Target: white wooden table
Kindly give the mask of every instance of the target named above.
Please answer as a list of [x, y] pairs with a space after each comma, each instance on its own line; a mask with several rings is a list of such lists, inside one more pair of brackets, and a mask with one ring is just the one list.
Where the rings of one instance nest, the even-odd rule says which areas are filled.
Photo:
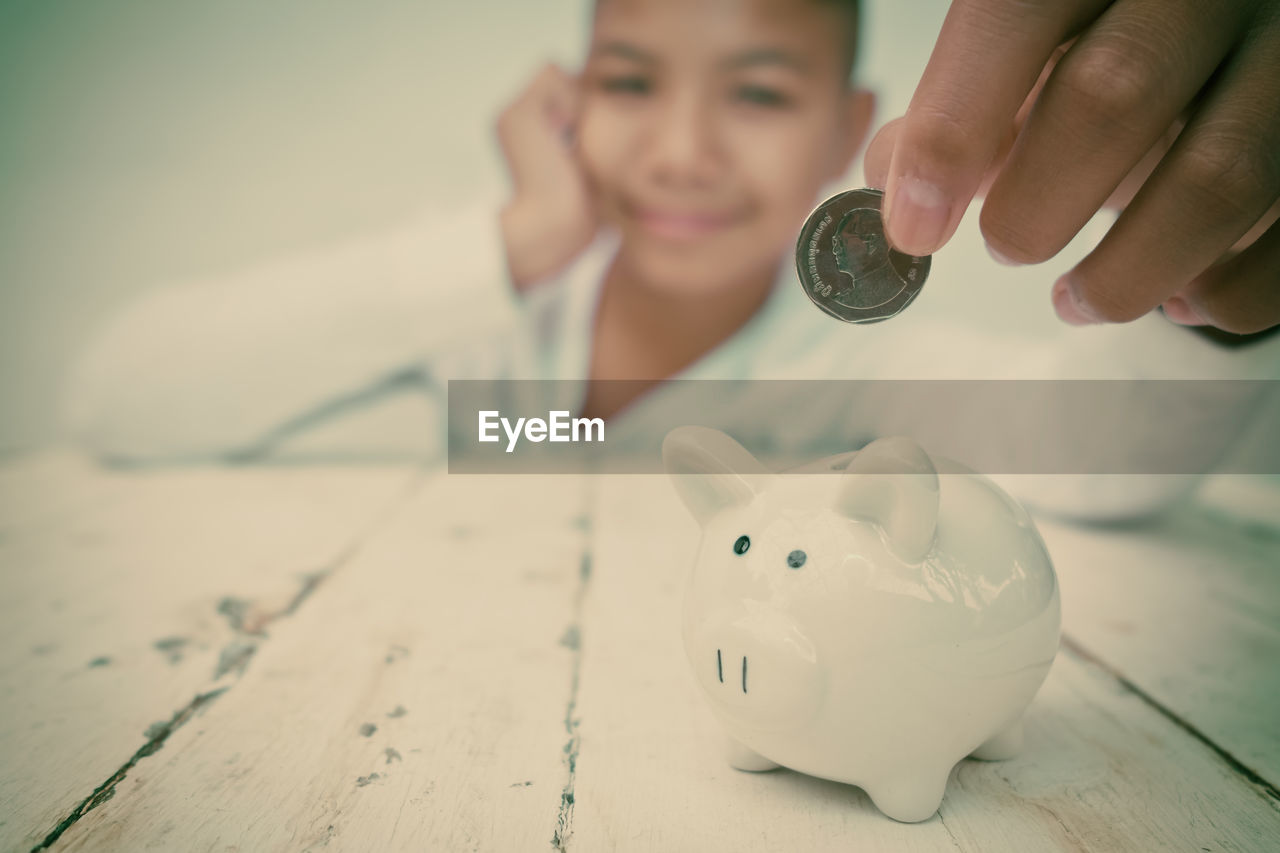
[[[963, 762], [952, 776], [939, 816], [918, 825], [898, 824], [880, 815], [858, 789], [782, 771], [746, 775], [722, 764], [717, 730], [686, 668], [678, 630], [680, 596], [696, 533], [663, 477], [463, 477], [406, 468], [258, 468], [112, 472], [62, 452], [12, 459], [0, 471], [0, 850], [662, 850], [1010, 850], [1279, 850], [1280, 839], [1280, 497], [1250, 478], [1214, 483], [1203, 500], [1150, 527], [1080, 528], [1041, 522], [1062, 581], [1065, 639], [1050, 677], [1030, 709], [1025, 754], [1005, 763]], [[1223, 514], [1231, 500], [1250, 507], [1262, 523]]]

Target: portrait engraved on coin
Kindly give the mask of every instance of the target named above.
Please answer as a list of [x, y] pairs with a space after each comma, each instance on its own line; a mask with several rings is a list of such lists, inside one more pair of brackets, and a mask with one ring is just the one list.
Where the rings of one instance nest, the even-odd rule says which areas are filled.
[[901, 292], [905, 285], [894, 276], [882, 276], [877, 273], [889, 263], [889, 250], [878, 211], [866, 208], [858, 208], [845, 215], [832, 238], [832, 249], [839, 272], [849, 280], [845, 286], [859, 289], [855, 306], [869, 308], [885, 304]]
[[882, 192], [864, 189], [841, 193], [820, 205], [806, 221], [797, 244], [797, 268], [802, 286], [809, 298], [825, 312], [846, 322], [857, 323], [877, 322], [896, 315], [916, 297], [927, 276], [931, 258], [906, 255], [890, 248], [885, 234], [881, 213]]

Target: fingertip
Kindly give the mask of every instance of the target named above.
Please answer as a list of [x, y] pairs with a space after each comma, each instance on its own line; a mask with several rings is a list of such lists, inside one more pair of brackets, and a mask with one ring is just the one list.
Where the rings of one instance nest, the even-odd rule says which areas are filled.
[[998, 250], [988, 241], [983, 241], [989, 255], [998, 263], [1004, 266], [1014, 267], [1023, 266], [1022, 262], [1016, 261]]
[[1171, 321], [1180, 325], [1191, 326], [1209, 325], [1209, 321], [1194, 307], [1188, 299], [1181, 295], [1176, 295], [1166, 300], [1162, 306], [1163, 313]]
[[864, 182], [865, 186], [882, 191], [886, 191], [888, 172], [887, 163], [874, 163], [868, 158], [864, 158]]
[[1099, 320], [1086, 310], [1080, 301], [1068, 277], [1064, 275], [1057, 280], [1051, 290], [1051, 297], [1053, 305], [1058, 316], [1062, 321], [1075, 326], [1082, 326], [1096, 324]]
[[902, 120], [902, 117], [889, 122], [876, 133], [869, 144], [863, 158], [864, 178], [867, 186], [882, 190], [886, 190], [892, 157]]

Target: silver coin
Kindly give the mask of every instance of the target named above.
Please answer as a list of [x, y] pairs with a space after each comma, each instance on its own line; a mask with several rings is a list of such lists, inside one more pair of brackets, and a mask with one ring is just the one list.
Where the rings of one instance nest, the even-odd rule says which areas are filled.
[[802, 287], [811, 300], [827, 314], [849, 323], [874, 323], [893, 317], [907, 307], [919, 293], [928, 275], [932, 257], [907, 255], [889, 247], [881, 218], [883, 192], [872, 189], [860, 189], [841, 193], [820, 204], [805, 222], [798, 239], [796, 252], [797, 268]]

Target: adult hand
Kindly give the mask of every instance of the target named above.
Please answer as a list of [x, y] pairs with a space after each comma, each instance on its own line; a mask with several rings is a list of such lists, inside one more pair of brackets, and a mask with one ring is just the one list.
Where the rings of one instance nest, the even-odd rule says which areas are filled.
[[500, 215], [509, 271], [516, 288], [523, 289], [560, 269], [589, 244], [598, 227], [587, 183], [574, 149], [573, 132], [579, 99], [577, 78], [549, 63], [499, 116], [496, 132], [512, 179], [513, 195]]
[[1098, 247], [1053, 285], [1052, 299], [1059, 316], [1069, 323], [1130, 322], [1158, 305], [1177, 323], [1210, 325], [1237, 333], [1256, 332], [1280, 323], [1280, 52], [1280, 1], [1259, 0], [955, 0], [906, 115], [882, 129], [866, 154], [867, 181], [886, 188], [887, 233], [892, 244], [910, 254], [930, 254], [949, 241], [971, 199], [985, 193], [980, 225], [992, 254], [1006, 263], [1040, 263], [1058, 253], [1097, 211], [1109, 203], [1123, 210]]

